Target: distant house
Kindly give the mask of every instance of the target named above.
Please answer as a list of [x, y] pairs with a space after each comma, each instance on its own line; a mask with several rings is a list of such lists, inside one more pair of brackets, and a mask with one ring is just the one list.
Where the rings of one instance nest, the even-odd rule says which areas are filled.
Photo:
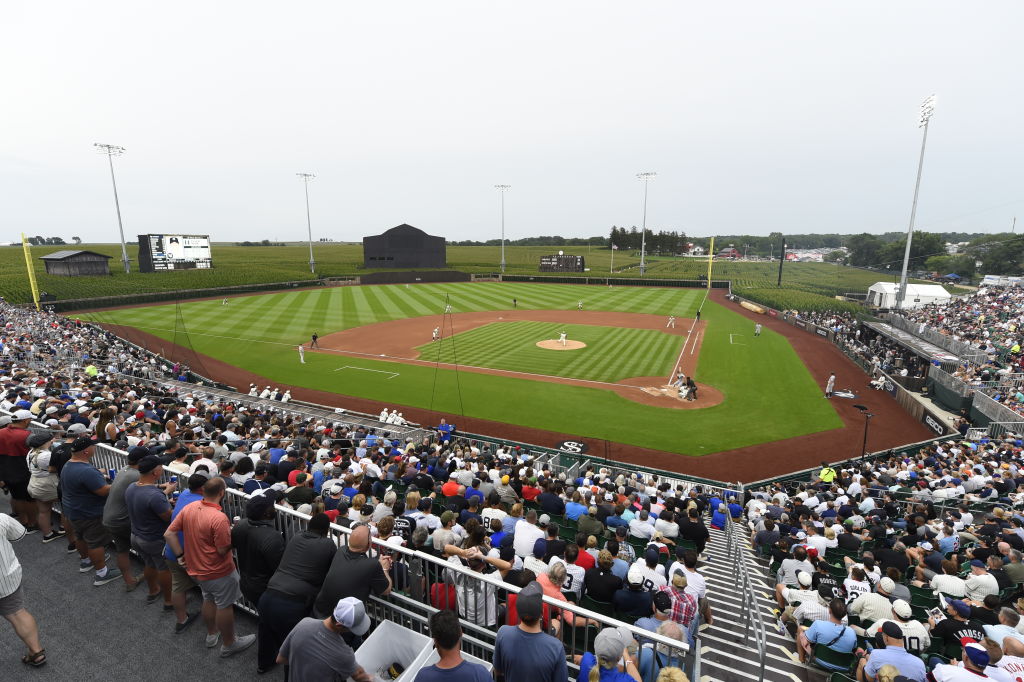
[[689, 254], [697, 256], [701, 256], [705, 254], [705, 248], [699, 245], [689, 244]]
[[47, 274], [63, 276], [83, 276], [110, 275], [108, 261], [113, 257], [91, 251], [81, 250], [61, 250], [40, 257], [44, 262]]
[[741, 258], [741, 254], [736, 248], [730, 247], [729, 248], [723, 249], [716, 254], [716, 258], [720, 258], [737, 259]]

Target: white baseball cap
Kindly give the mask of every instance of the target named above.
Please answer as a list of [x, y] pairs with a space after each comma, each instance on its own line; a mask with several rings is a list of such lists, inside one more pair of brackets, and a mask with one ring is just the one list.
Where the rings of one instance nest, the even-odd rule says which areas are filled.
[[30, 411], [22, 409], [15, 412], [13, 416], [12, 421], [32, 420], [34, 416]]
[[333, 617], [335, 621], [342, 625], [355, 634], [361, 636], [367, 632], [371, 624], [370, 620], [365, 611], [365, 607], [362, 601], [354, 597], [347, 597], [338, 601], [333, 612]]

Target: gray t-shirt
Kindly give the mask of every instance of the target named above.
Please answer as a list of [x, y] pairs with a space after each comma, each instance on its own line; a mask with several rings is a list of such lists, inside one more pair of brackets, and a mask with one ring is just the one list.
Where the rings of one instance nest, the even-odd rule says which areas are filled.
[[102, 524], [109, 527], [130, 527], [130, 522], [125, 497], [126, 488], [139, 480], [140, 474], [136, 468], [126, 467], [118, 471], [111, 485], [104, 508]]
[[357, 665], [353, 651], [344, 640], [341, 634], [329, 630], [321, 619], [305, 618], [292, 629], [286, 638], [279, 653], [288, 660], [290, 680], [318, 680], [343, 682], [356, 671]]

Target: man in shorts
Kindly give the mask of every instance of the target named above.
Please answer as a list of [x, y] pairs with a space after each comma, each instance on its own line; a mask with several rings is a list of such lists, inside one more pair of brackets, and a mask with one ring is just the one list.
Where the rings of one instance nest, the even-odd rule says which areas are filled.
[[101, 586], [122, 577], [120, 569], [106, 567], [106, 547], [112, 543], [112, 537], [103, 524], [104, 506], [111, 487], [100, 472], [91, 464], [95, 443], [91, 438], [80, 437], [71, 444], [72, 457], [63, 468], [61, 474], [62, 508], [70, 520], [74, 529], [79, 551], [85, 550], [87, 557], [80, 562], [80, 572], [87, 573], [91, 568], [95, 570], [94, 586]]
[[0, 615], [11, 623], [19, 637], [28, 648], [28, 654], [21, 659], [23, 663], [34, 666], [42, 666], [46, 661], [45, 653], [40, 643], [37, 623], [34, 618], [24, 607], [21, 584], [22, 570], [11, 543], [21, 540], [27, 533], [25, 527], [15, 519], [5, 514], [0, 514]]
[[[164, 539], [178, 561], [201, 588], [203, 596], [202, 616], [207, 627], [206, 647], [211, 649], [221, 642], [220, 657], [228, 657], [246, 649], [256, 641], [256, 634], [251, 634], [235, 638], [234, 604], [241, 596], [239, 577], [232, 555], [230, 524], [220, 505], [226, 490], [225, 481], [219, 477], [213, 477], [203, 485], [203, 500], [185, 507], [173, 520], [164, 534]], [[184, 548], [177, 537], [180, 530], [184, 535]]]
[[128, 453], [126, 466], [119, 470], [111, 483], [103, 511], [103, 523], [104, 527], [113, 540], [117, 565], [123, 576], [125, 590], [130, 592], [137, 588], [140, 583], [139, 578], [132, 570], [130, 558], [131, 540], [131, 525], [125, 499], [125, 491], [139, 480], [138, 462], [151, 452], [146, 448], [135, 446]]
[[[143, 575], [148, 588], [146, 603], [152, 605], [162, 594], [165, 611], [173, 610], [174, 606], [171, 600], [171, 577], [163, 557], [164, 545], [163, 535], [171, 519], [171, 509], [166, 496], [176, 487], [176, 483], [168, 483], [162, 486], [157, 483], [163, 474], [162, 460], [157, 455], [147, 454], [138, 461], [137, 467], [139, 475], [138, 481], [129, 486], [125, 492], [125, 502], [130, 520], [131, 544], [142, 560], [144, 567]], [[143, 449], [136, 447], [132, 451]]]
[[25, 526], [30, 534], [36, 532], [36, 506], [28, 491], [28, 484], [31, 477], [26, 458], [29, 449], [26, 442], [29, 435], [28, 427], [33, 418], [31, 411], [23, 409], [14, 413], [9, 424], [5, 427], [0, 427], [0, 480], [4, 481], [11, 496], [11, 505], [20, 523]]

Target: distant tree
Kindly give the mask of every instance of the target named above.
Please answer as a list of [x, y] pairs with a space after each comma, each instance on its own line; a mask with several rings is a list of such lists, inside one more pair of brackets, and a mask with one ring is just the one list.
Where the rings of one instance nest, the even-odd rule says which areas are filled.
[[847, 246], [849, 250], [849, 264], [856, 266], [874, 266], [878, 264], [879, 260], [879, 254], [883, 245], [879, 238], [869, 234], [863, 233], [864, 234], [854, 235], [847, 240]]
[[[909, 267], [911, 269], [920, 269], [924, 267], [926, 258], [936, 255], [945, 255], [945, 244], [939, 234], [915, 231], [911, 245]], [[884, 245], [880, 250], [878, 255], [880, 262], [901, 268], [906, 244], [906, 240], [902, 239]]]
[[80, 237], [74, 236], [73, 235], [72, 240], [75, 245], [78, 245], [82, 243], [82, 239]]
[[825, 262], [829, 262], [840, 263], [844, 261], [847, 255], [842, 251], [836, 250], [830, 252], [824, 256]]
[[982, 262], [981, 270], [982, 274], [1016, 276], [1024, 273], [1024, 235], [1013, 235], [1006, 233], [982, 236], [971, 241], [968, 246], [967, 253]]

